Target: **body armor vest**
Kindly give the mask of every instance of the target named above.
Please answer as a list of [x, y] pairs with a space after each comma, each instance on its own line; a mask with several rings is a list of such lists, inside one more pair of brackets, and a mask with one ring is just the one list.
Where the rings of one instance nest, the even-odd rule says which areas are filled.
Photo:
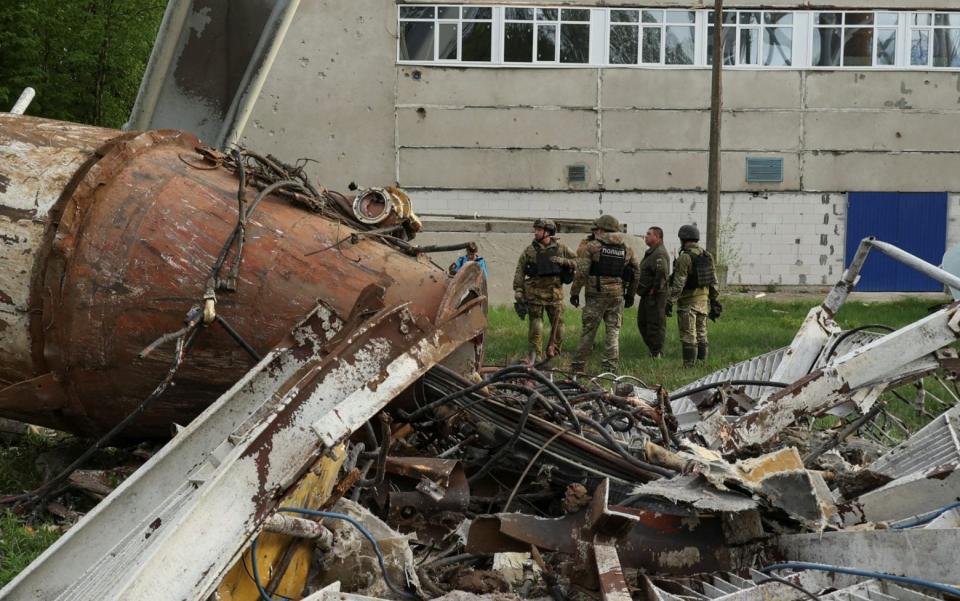
[[560, 256], [560, 249], [558, 245], [554, 245], [550, 247], [538, 247], [535, 261], [526, 263], [524, 271], [528, 277], [541, 277], [560, 276], [563, 270], [561, 266], [551, 260], [551, 257], [556, 257]]
[[626, 247], [623, 245], [614, 245], [601, 242], [601, 246], [599, 258], [591, 263], [589, 275], [601, 277], [613, 277], [622, 278], [624, 275], [624, 270], [626, 263]]
[[704, 250], [698, 256], [688, 250], [684, 250], [680, 252], [688, 254], [692, 260], [692, 266], [684, 286], [684, 290], [694, 289], [704, 287], [708, 287], [716, 285], [716, 278], [712, 256]]

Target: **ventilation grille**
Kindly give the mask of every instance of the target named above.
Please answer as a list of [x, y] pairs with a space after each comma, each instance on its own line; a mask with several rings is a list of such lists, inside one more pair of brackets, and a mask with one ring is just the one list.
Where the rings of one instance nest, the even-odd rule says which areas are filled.
[[567, 166], [567, 181], [570, 183], [582, 183], [587, 181], [587, 165], [579, 164]]
[[783, 158], [762, 158], [748, 157], [746, 160], [746, 181], [754, 183], [777, 182], [783, 182]]

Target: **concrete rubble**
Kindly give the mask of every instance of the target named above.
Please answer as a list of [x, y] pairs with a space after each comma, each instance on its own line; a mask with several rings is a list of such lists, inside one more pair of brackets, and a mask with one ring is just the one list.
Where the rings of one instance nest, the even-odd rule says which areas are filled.
[[[372, 187], [347, 197], [313, 186], [297, 169], [274, 158], [218, 154], [181, 131], [118, 136], [33, 119], [34, 137], [23, 137], [12, 117], [0, 124], [0, 146], [33, 145], [32, 162], [56, 155], [57, 145], [72, 145], [76, 161], [60, 165], [61, 182], [43, 213], [0, 212], [0, 219], [17, 221], [35, 264], [33, 278], [9, 280], [28, 307], [50, 277], [91, 278], [113, 288], [108, 295], [61, 290], [37, 306], [67, 311], [101, 307], [55, 325], [56, 336], [38, 334], [27, 311], [7, 319], [23, 335], [1, 351], [10, 385], [0, 389], [0, 415], [85, 433], [110, 435], [172, 365], [185, 369], [172, 405], [151, 405], [123, 436], [149, 438], [167, 431], [172, 410], [184, 411], [183, 427], [129, 476], [75, 470], [69, 484], [103, 500], [0, 592], [3, 601], [36, 600], [449, 599], [453, 600], [534, 598], [672, 601], [960, 599], [960, 406], [956, 341], [960, 334], [960, 302], [942, 306], [920, 321], [895, 331], [842, 330], [833, 318], [854, 286], [868, 251], [876, 248], [952, 286], [958, 278], [878, 241], [866, 239], [854, 262], [820, 306], [813, 308], [791, 345], [670, 391], [611, 374], [579, 379], [545, 365], [482, 366], [486, 287], [477, 267], [450, 277], [411, 242], [419, 224], [402, 190]], [[151, 226], [110, 246], [105, 232], [127, 211]], [[107, 320], [105, 311], [135, 303], [151, 305], [149, 319], [136, 325]], [[101, 345], [99, 357], [79, 365], [70, 332]], [[176, 228], [202, 219], [219, 223], [202, 245]], [[206, 274], [222, 242], [230, 276]], [[37, 171], [22, 158], [13, 184], [28, 187]], [[57, 507], [49, 490], [16, 501]], [[202, 211], [178, 208], [188, 193], [204, 198]], [[100, 391], [106, 407], [84, 407], [89, 392]], [[190, 263], [171, 284], [162, 269]], [[137, 375], [126, 381], [124, 361], [140, 362]], [[89, 238], [111, 249], [99, 263]], [[265, 266], [289, 266], [280, 281]], [[45, 367], [30, 349], [55, 356]], [[53, 386], [40, 394], [20, 381]], [[184, 257], [198, 243], [210, 252]]]

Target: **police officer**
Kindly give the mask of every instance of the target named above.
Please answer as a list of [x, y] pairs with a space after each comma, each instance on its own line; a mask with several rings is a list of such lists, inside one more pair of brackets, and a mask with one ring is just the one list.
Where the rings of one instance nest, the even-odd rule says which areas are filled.
[[716, 287], [716, 279], [713, 256], [698, 245], [700, 237], [698, 229], [692, 225], [683, 225], [677, 233], [681, 243], [681, 250], [674, 264], [670, 287], [670, 296], [666, 312], [668, 316], [672, 314], [673, 305], [677, 304], [677, 317], [682, 346], [683, 367], [692, 367], [697, 360], [704, 361], [708, 358], [709, 348], [706, 318], [717, 319], [722, 309]]
[[666, 318], [665, 311], [670, 292], [669, 287], [670, 257], [663, 244], [663, 229], [654, 225], [646, 231], [645, 242], [648, 248], [640, 262], [637, 293], [640, 297], [637, 316], [639, 332], [652, 357], [661, 359], [666, 333]]
[[622, 322], [622, 314], [625, 306], [632, 306], [637, 286], [635, 275], [639, 266], [632, 249], [626, 244], [617, 219], [611, 215], [603, 215], [594, 221], [591, 235], [578, 248], [576, 276], [572, 285], [570, 302], [575, 308], [580, 306], [580, 289], [585, 289], [586, 302], [582, 314], [582, 335], [571, 366], [572, 371], [583, 372], [601, 322], [605, 324], [605, 342], [602, 364], [604, 370], [616, 372], [619, 364], [619, 332]]
[[547, 358], [555, 356], [561, 347], [563, 331], [563, 300], [562, 285], [573, 280], [576, 255], [566, 246], [555, 239], [556, 224], [551, 220], [537, 219], [533, 225], [534, 238], [531, 244], [525, 248], [518, 261], [513, 284], [518, 315], [523, 319], [525, 314], [529, 316], [528, 339], [529, 356], [539, 362], [544, 358], [543, 341], [543, 313], [547, 314], [551, 324], [551, 330], [547, 345]]

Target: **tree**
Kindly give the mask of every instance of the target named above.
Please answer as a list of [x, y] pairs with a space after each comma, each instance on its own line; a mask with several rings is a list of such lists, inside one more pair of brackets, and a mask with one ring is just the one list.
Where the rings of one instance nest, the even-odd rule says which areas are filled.
[[167, 0], [8, 0], [0, 14], [0, 110], [9, 110], [24, 87], [31, 86], [37, 90], [36, 97], [27, 114], [110, 127], [120, 127], [129, 117]]

